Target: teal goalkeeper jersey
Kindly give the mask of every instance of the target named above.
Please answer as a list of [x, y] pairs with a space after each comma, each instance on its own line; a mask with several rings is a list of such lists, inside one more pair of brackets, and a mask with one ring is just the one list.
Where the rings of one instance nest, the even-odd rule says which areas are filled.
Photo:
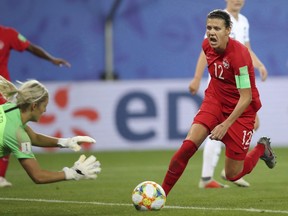
[[7, 104], [0, 105], [0, 158], [11, 153], [15, 155], [17, 159], [24, 158], [35, 158], [32, 149], [31, 141], [28, 135], [25, 130], [26, 125], [23, 125], [21, 118], [19, 107], [18, 109], [15, 104], [9, 103], [5, 103]]

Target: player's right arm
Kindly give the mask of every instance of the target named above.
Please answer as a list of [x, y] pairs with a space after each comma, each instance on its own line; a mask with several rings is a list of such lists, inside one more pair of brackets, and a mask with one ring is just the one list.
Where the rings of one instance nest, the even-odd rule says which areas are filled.
[[31, 43], [30, 44], [27, 49], [27, 51], [31, 52], [34, 55], [44, 59], [51, 62], [56, 65], [59, 66], [64, 66], [71, 67], [70, 63], [65, 60], [60, 58], [56, 58], [50, 54], [45, 50], [41, 47]]
[[35, 158], [19, 158], [19, 161], [26, 172], [30, 177], [36, 184], [41, 184], [52, 183], [67, 180], [71, 180], [92, 179], [96, 179], [98, 174], [101, 172], [101, 166], [100, 162], [96, 158], [96, 157], [92, 155], [87, 158], [85, 155], [81, 155], [80, 157], [74, 164], [71, 168], [64, 167], [62, 171], [50, 171], [42, 169], [39, 164]]
[[205, 68], [207, 64], [207, 63], [204, 51], [202, 50], [201, 50], [197, 63], [195, 72], [194, 77], [191, 81], [189, 85], [189, 90], [193, 96], [194, 95], [198, 92], [200, 86], [201, 80], [203, 76]]
[[35, 158], [21, 158], [23, 159], [19, 159], [19, 161], [22, 166], [30, 177], [36, 184], [40, 184], [51, 183], [65, 180], [65, 174], [62, 170], [62, 172], [53, 172], [41, 169], [40, 165], [39, 164]]

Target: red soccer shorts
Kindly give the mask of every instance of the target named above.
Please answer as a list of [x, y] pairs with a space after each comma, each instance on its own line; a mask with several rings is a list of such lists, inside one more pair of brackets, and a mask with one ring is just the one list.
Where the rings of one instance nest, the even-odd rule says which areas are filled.
[[[249, 148], [253, 133], [254, 123], [256, 114], [252, 109], [248, 112], [246, 112], [235, 121], [228, 130], [226, 134], [221, 141], [225, 144], [226, 148], [226, 156], [232, 159], [237, 160], [244, 160]], [[211, 98], [205, 98], [201, 106], [199, 111], [195, 117], [193, 124], [196, 123], [204, 125], [211, 132], [214, 128], [216, 126], [225, 120], [229, 115], [222, 113], [222, 108], [220, 104], [215, 100]]]

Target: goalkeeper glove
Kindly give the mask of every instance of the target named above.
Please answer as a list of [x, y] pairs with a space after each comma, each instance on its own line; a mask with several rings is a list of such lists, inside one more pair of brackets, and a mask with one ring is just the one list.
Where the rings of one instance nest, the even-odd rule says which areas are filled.
[[58, 145], [63, 148], [69, 148], [73, 150], [74, 151], [79, 151], [81, 148], [82, 147], [78, 144], [87, 143], [96, 143], [96, 141], [92, 138], [88, 136], [74, 136], [76, 137], [68, 138], [59, 138], [58, 141]]
[[81, 155], [79, 159], [75, 162], [73, 167], [69, 168], [68, 167], [64, 167], [63, 170], [65, 174], [65, 178], [66, 180], [70, 180], [75, 179], [73, 180], [88, 179], [96, 179], [98, 174], [101, 172], [101, 166], [100, 162], [96, 160], [96, 157], [92, 155], [87, 158], [86, 157], [85, 155]]

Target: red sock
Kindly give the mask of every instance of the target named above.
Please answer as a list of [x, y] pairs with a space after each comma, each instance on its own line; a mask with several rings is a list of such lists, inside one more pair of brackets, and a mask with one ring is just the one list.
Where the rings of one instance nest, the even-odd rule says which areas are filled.
[[5, 156], [1, 158], [0, 159], [0, 177], [5, 177], [6, 172], [8, 167], [9, 161], [9, 159], [10, 155], [6, 155], [8, 156]]
[[265, 148], [266, 147], [262, 144], [257, 144], [246, 156], [244, 162], [244, 166], [242, 171], [240, 174], [233, 178], [229, 178], [228, 180], [233, 181], [235, 181], [239, 179], [245, 175], [250, 173], [253, 170], [257, 163], [260, 157], [264, 154]]
[[182, 145], [174, 155], [171, 160], [169, 166], [167, 173], [162, 184], [162, 188], [163, 188], [167, 196], [170, 191], [178, 180], [182, 174], [186, 167], [190, 158], [192, 157], [197, 150], [198, 149], [196, 145], [190, 140], [184, 140]]

